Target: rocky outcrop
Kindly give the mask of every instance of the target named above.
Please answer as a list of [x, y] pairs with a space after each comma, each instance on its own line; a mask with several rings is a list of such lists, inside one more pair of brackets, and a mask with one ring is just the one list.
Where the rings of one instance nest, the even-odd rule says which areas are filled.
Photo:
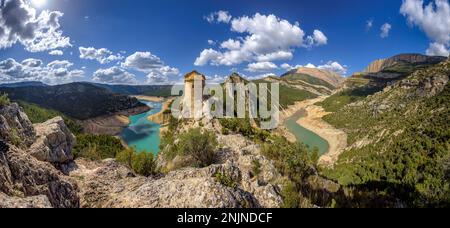
[[0, 208], [51, 208], [52, 206], [48, 199], [45, 195], [28, 197], [24, 198], [7, 196], [6, 194], [0, 192]]
[[0, 183], [0, 190], [7, 195], [12, 196], [20, 196], [23, 198], [35, 196], [45, 195], [53, 207], [66, 208], [78, 207], [79, 201], [77, 194], [77, 187], [68, 178], [64, 177], [61, 173], [48, 163], [39, 161], [22, 150], [12, 145], [6, 152], [2, 152], [0, 156], [0, 175], [7, 181]]
[[35, 125], [36, 134], [37, 134], [36, 140], [33, 144], [28, 150], [29, 153], [36, 158], [41, 161], [48, 162], [54, 164], [64, 164], [73, 161], [73, 157], [71, 151], [76, 142], [75, 137], [69, 130], [61, 117], [57, 117], [43, 123]]
[[35, 131], [32, 124], [26, 115], [22, 110], [18, 104], [14, 103], [9, 105], [4, 106], [0, 106], [0, 138], [6, 142], [18, 146], [23, 147], [27, 147], [31, 145], [34, 141], [35, 137]]
[[92, 162], [80, 160], [77, 162], [80, 168], [71, 172], [71, 176], [78, 181], [80, 187], [81, 203], [81, 207], [110, 208], [216, 208], [228, 208], [259, 207], [258, 203], [252, 195], [238, 188], [227, 187], [216, 181], [215, 176], [217, 172], [228, 172], [235, 178], [239, 178], [239, 173], [230, 165], [226, 166], [218, 165], [202, 169], [188, 168], [180, 170], [174, 171], [163, 177], [155, 178], [135, 177], [131, 171], [113, 160], [107, 160], [100, 162]]
[[[36, 136], [36, 131], [26, 115], [17, 104], [13, 104], [2, 107], [0, 111], [1, 120], [0, 135], [0, 192], [3, 203], [0, 207], [47, 207], [70, 208], [79, 206], [79, 199], [77, 195], [77, 186], [49, 163], [43, 161], [48, 160], [69, 162], [71, 157], [70, 153], [74, 141], [73, 136], [67, 129], [61, 118], [57, 118], [47, 123], [49, 124], [44, 131], [44, 126], [38, 127], [38, 136]], [[47, 157], [43, 157], [42, 162], [29, 154], [35, 152], [29, 150], [29, 146], [33, 144], [34, 147], [45, 152]], [[17, 147], [15, 142], [21, 142]]]

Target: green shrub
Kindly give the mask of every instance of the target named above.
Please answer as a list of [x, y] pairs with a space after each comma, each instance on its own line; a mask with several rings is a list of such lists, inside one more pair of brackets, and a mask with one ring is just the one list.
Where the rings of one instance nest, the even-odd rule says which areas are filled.
[[289, 181], [284, 185], [281, 193], [283, 200], [283, 208], [299, 208], [301, 200], [300, 193], [295, 184]]
[[261, 162], [260, 164], [259, 160], [256, 159], [252, 161], [252, 172], [254, 176], [258, 177], [260, 175], [261, 171]]
[[77, 143], [73, 149], [73, 153], [75, 158], [83, 157], [92, 160], [100, 160], [110, 158], [115, 158], [118, 153], [125, 149], [122, 144], [121, 140], [112, 136], [102, 135], [83, 134], [79, 134], [77, 137]]
[[232, 188], [237, 188], [238, 185], [237, 184], [232, 178], [231, 176], [227, 174], [217, 173], [216, 173], [215, 177], [216, 181], [224, 186]]
[[2, 106], [9, 105], [10, 103], [10, 101], [7, 94], [4, 94], [0, 95], [0, 107]]
[[185, 133], [180, 135], [180, 140], [177, 146], [178, 148], [178, 153], [187, 156], [191, 156], [194, 160], [197, 166], [201, 167], [205, 167], [213, 164], [215, 156], [215, 150], [218, 145], [215, 133], [211, 131], [202, 132], [200, 128], [192, 129]]
[[117, 161], [118, 161], [130, 168], [137, 174], [144, 176], [148, 176], [152, 175], [156, 173], [156, 163], [153, 154], [144, 152], [138, 153], [134, 150], [134, 149], [131, 148], [123, 150], [122, 151], [118, 153], [116, 157]]

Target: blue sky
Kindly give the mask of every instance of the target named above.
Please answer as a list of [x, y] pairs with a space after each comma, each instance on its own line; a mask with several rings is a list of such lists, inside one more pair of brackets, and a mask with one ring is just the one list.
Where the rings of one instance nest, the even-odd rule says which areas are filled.
[[[291, 67], [306, 65], [336, 70], [347, 75], [363, 70], [371, 61], [401, 53], [426, 53], [430, 43], [439, 42], [448, 52], [448, 32], [445, 28], [438, 30], [445, 39], [438, 39], [434, 31], [426, 28], [427, 24], [414, 17], [414, 12], [406, 10], [401, 14], [402, 0], [318, 0], [312, 1], [298, 0], [147, 0], [30, 0], [32, 8], [36, 10], [36, 18], [44, 10], [61, 12], [57, 26], [49, 27], [61, 32], [60, 36], [71, 39], [67, 44], [63, 42], [55, 47], [41, 47], [49, 44], [31, 46], [18, 36], [17, 40], [10, 40], [8, 44], [0, 38], [0, 61], [11, 58], [18, 64], [23, 65], [22, 61], [31, 58], [42, 61], [42, 67], [53, 61], [67, 61], [53, 68], [46, 66], [46, 70], [56, 77], [63, 75], [67, 80], [96, 81], [111, 83], [165, 83], [178, 80], [183, 74], [195, 69], [211, 77], [217, 74], [217, 79], [236, 71], [248, 77], [255, 77], [270, 73], [279, 75], [287, 71]], [[256, 40], [257, 47], [251, 46], [249, 36], [272, 36], [256, 23], [269, 19], [272, 14], [275, 19], [274, 26], [286, 21], [290, 27], [286, 31], [295, 35], [299, 28], [305, 35], [297, 37], [302, 41], [280, 35], [276, 43], [264, 44], [265, 39]], [[244, 59], [223, 57], [232, 50], [224, 48], [220, 44], [230, 39], [236, 42], [235, 53], [250, 55]], [[275, 52], [289, 53], [287, 57], [265, 59], [261, 57]], [[436, 6], [436, 14], [430, 15], [450, 21], [450, 16], [445, 10], [439, 14]], [[204, 58], [202, 62], [197, 60], [203, 50], [210, 50], [215, 55]], [[4, 66], [2, 81], [12, 81], [16, 80], [11, 73], [7, 74]], [[92, 55], [102, 48], [108, 52], [96, 60]], [[81, 58], [80, 47], [95, 48]], [[326, 37], [326, 41], [313, 37], [316, 29]], [[219, 21], [215, 12], [226, 12], [225, 20]], [[381, 27], [386, 24], [390, 26], [384, 37], [381, 36]], [[51, 83], [66, 82], [63, 80], [56, 80], [40, 77], [44, 81]], [[410, 4], [417, 4], [422, 7], [423, 3], [419, 0], [408, 0]], [[63, 55], [49, 55], [52, 50], [62, 51]], [[27, 0], [6, 0], [6, 4], [10, 1], [27, 2]], [[58, 68], [62, 66], [66, 69], [65, 74]], [[449, 0], [436, 0], [448, 4]], [[372, 21], [372, 27], [368, 28], [368, 21]], [[425, 5], [434, 1], [424, 1]], [[152, 65], [151, 61], [156, 61], [156, 66]], [[412, 18], [408, 24], [408, 15]], [[103, 58], [103, 65], [98, 61]], [[242, 19], [248, 17], [247, 23]], [[215, 42], [209, 45], [208, 40]], [[308, 43], [308, 35], [312, 41]], [[110, 61], [104, 59], [111, 56]]]

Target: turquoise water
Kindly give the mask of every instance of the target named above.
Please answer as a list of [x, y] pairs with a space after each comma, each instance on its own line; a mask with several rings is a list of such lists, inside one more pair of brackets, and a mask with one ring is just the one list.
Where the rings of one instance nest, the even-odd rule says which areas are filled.
[[155, 114], [161, 111], [162, 107], [162, 103], [146, 101], [141, 100], [141, 102], [147, 105], [152, 108], [150, 111], [138, 115], [130, 116], [130, 125], [122, 131], [121, 137], [127, 144], [130, 147], [134, 147], [139, 152], [143, 152], [152, 153], [156, 155], [159, 151], [160, 139], [160, 129], [161, 125], [155, 123], [148, 120], [147, 117]]
[[327, 153], [329, 149], [329, 145], [327, 141], [311, 131], [303, 127], [296, 122], [304, 115], [304, 111], [303, 110], [298, 112], [294, 115], [285, 121], [285, 125], [290, 132], [295, 135], [297, 141], [302, 142], [312, 149], [316, 147], [319, 149], [320, 155], [326, 154]]

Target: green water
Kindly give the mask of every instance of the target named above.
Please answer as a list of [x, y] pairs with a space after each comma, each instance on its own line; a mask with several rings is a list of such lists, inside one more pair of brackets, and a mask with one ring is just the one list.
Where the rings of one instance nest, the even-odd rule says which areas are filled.
[[147, 117], [155, 114], [161, 111], [162, 107], [162, 103], [146, 101], [141, 100], [141, 102], [147, 105], [152, 108], [150, 111], [137, 115], [131, 116], [129, 126], [122, 131], [121, 137], [127, 144], [129, 147], [133, 147], [139, 152], [143, 152], [152, 153], [156, 155], [159, 153], [160, 137], [160, 129], [161, 125], [155, 123], [148, 120]]
[[329, 145], [327, 141], [311, 131], [303, 127], [296, 122], [305, 114], [303, 110], [298, 112], [294, 115], [288, 119], [286, 120], [284, 124], [287, 128], [296, 138], [298, 142], [301, 142], [308, 146], [308, 147], [312, 149], [314, 148], [318, 148], [320, 153], [320, 155], [326, 154], [327, 153], [329, 149]]

